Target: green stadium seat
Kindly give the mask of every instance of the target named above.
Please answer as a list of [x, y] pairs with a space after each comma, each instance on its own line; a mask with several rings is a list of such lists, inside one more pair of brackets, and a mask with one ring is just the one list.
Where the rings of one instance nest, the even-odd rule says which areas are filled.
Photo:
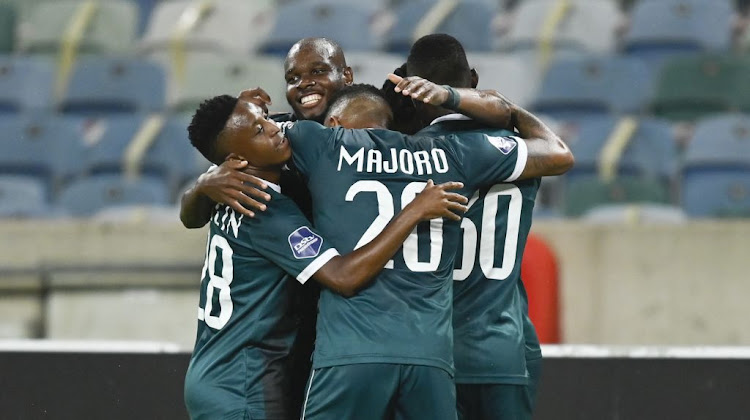
[[16, 17], [16, 11], [12, 5], [0, 4], [0, 53], [4, 53], [12, 51], [14, 47], [14, 33]]
[[655, 93], [650, 104], [651, 111], [658, 116], [673, 120], [694, 120], [707, 115], [731, 110], [736, 104], [736, 97], [740, 91], [738, 82], [744, 77], [749, 77], [741, 73], [747, 72], [747, 68], [740, 59], [731, 56], [711, 55], [701, 55], [692, 57], [676, 58], [666, 62], [657, 79]]
[[[78, 48], [78, 52], [91, 53], [123, 53], [130, 52], [133, 48], [138, 26], [138, 10], [135, 4], [127, 0], [109, 0], [97, 3]], [[60, 50], [64, 36], [73, 22], [81, 16], [83, 7], [88, 2], [71, 0], [40, 2], [33, 8], [18, 32], [20, 50], [27, 53], [54, 54]]]
[[637, 203], [669, 203], [669, 193], [667, 185], [663, 182], [655, 179], [636, 177], [620, 177], [610, 182], [603, 181], [598, 178], [592, 177], [583, 179], [570, 180], [566, 186], [565, 203], [564, 210], [566, 215], [576, 217], [583, 215], [588, 210], [601, 205], [608, 204]]

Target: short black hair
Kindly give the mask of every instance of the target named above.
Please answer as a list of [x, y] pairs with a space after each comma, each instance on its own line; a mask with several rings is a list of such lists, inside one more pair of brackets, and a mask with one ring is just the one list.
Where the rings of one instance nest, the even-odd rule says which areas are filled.
[[410, 51], [407, 61], [407, 76], [418, 76], [438, 84], [456, 87], [471, 87], [472, 74], [463, 45], [455, 38], [446, 34], [431, 34], [421, 38], [414, 43]]
[[389, 102], [381, 90], [374, 86], [369, 84], [354, 84], [345, 86], [334, 93], [331, 97], [328, 104], [328, 109], [325, 116], [327, 116], [342, 102], [349, 99], [357, 97], [365, 96], [382, 100], [386, 104], [390, 107], [390, 103]]
[[216, 142], [238, 102], [238, 98], [230, 95], [219, 95], [202, 102], [192, 117], [191, 123], [188, 127], [188, 136], [192, 145], [199, 150], [201, 154], [214, 164], [219, 164], [226, 158], [222, 156], [217, 156]]
[[[393, 116], [392, 129], [407, 134], [413, 134], [417, 131], [413, 124], [416, 119], [416, 108], [411, 98], [402, 94], [401, 92], [395, 92], [396, 84], [386, 79], [382, 87], [382, 92], [386, 100], [389, 104], [393, 111]], [[393, 71], [393, 74], [402, 77], [407, 77], [407, 63], [405, 63]]]

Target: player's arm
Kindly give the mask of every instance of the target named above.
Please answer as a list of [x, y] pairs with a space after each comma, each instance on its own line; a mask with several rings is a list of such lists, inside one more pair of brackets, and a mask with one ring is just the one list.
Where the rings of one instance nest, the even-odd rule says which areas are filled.
[[452, 182], [435, 185], [430, 180], [424, 190], [393, 219], [379, 235], [366, 245], [346, 255], [334, 257], [321, 267], [312, 277], [323, 285], [336, 292], [347, 297], [352, 296], [367, 284], [375, 275], [379, 273], [402, 245], [409, 235], [419, 222], [442, 217], [458, 221], [460, 217], [456, 212], [463, 213], [467, 210], [465, 205], [468, 201], [466, 197], [448, 191], [464, 187], [462, 183]]
[[211, 168], [200, 176], [193, 187], [184, 192], [181, 199], [180, 218], [184, 226], [188, 228], [200, 228], [209, 222], [215, 203], [227, 204], [237, 212], [250, 217], [254, 216], [253, 210], [260, 211], [265, 210], [265, 205], [261, 201], [270, 201], [270, 196], [263, 191], [267, 186], [262, 180], [241, 171], [247, 166], [247, 162], [236, 160], [227, 160], [220, 165]]
[[394, 74], [389, 74], [388, 79], [396, 85], [394, 90], [412, 98], [430, 105], [438, 106], [458, 112], [491, 127], [511, 129], [511, 105], [509, 101], [497, 92], [492, 90], [480, 90], [468, 88], [451, 88], [439, 85], [417, 76], [402, 78]]
[[574, 165], [575, 159], [569, 148], [548, 126], [535, 116], [518, 105], [511, 104], [511, 120], [513, 125], [525, 142], [527, 153], [527, 160], [523, 171], [518, 179], [526, 179], [558, 175], [565, 173]]

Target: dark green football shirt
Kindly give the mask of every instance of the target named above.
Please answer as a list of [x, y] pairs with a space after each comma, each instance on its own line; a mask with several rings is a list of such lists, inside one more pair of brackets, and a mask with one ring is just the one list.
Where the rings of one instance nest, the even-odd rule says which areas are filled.
[[[456, 368], [456, 382], [469, 384], [492, 383], [526, 384], [528, 376], [526, 370], [526, 340], [524, 324], [527, 320], [527, 307], [524, 295], [519, 292], [521, 261], [532, 218], [532, 212], [540, 179], [497, 184], [483, 188], [471, 198], [468, 211], [461, 224], [462, 234], [454, 275], [454, 353]], [[417, 134], [435, 136], [456, 133], [483, 133], [490, 136], [515, 136], [512, 131], [483, 128], [475, 122], [458, 116], [448, 116], [438, 120]]]
[[[321, 267], [339, 253], [316, 232], [291, 199], [269, 189], [272, 198], [266, 211], [257, 213], [255, 218], [246, 218], [224, 205], [218, 205], [211, 219], [205, 262], [202, 271], [197, 336], [185, 383], [185, 400], [191, 418], [227, 418], [250, 407], [250, 415], [277, 418], [287, 410], [286, 393], [286, 361], [296, 335], [297, 321], [290, 313], [290, 281], [305, 282]], [[262, 407], [260, 412], [251, 412], [254, 407]]]
[[[460, 181], [465, 183], [464, 194], [469, 195], [482, 186], [517, 178], [525, 166], [526, 144], [511, 138], [487, 136], [481, 133], [435, 136], [407, 136], [388, 130], [349, 130], [341, 128], [326, 128], [314, 122], [303, 121], [286, 127], [286, 135], [292, 143], [294, 162], [308, 182], [313, 199], [313, 216], [317, 227], [339, 251], [348, 252], [367, 243], [380, 233], [393, 216], [412, 200], [430, 178], [435, 182]], [[394, 258], [369, 286], [352, 298], [346, 298], [326, 290], [321, 293], [313, 367], [317, 368], [358, 363], [392, 363], [434, 366], [453, 373], [452, 318], [452, 281], [455, 251], [460, 240], [459, 223], [435, 218], [417, 227]]]

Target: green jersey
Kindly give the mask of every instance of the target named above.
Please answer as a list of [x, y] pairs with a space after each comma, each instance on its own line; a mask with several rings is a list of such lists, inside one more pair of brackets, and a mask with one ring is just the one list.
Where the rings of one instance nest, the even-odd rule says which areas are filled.
[[[521, 261], [532, 218], [532, 212], [540, 179], [497, 184], [483, 188], [472, 197], [461, 225], [463, 233], [454, 273], [454, 354], [456, 366], [456, 383], [471, 384], [527, 384], [524, 320], [527, 314], [525, 297], [519, 293]], [[465, 133], [482, 133], [492, 136], [513, 136], [512, 131], [488, 129], [460, 116], [445, 116], [417, 134], [435, 136], [458, 132]]]
[[[359, 248], [373, 239], [399, 210], [408, 204], [424, 187], [429, 178], [436, 183], [459, 181], [465, 184], [464, 194], [469, 195], [482, 186], [516, 179], [526, 165], [526, 144], [514, 138], [488, 136], [480, 133], [437, 136], [406, 136], [396, 132], [376, 129], [354, 130], [326, 128], [309, 120], [286, 126], [286, 135], [291, 142], [296, 166], [307, 180], [313, 199], [313, 216], [317, 227], [336, 248], [344, 252]], [[388, 363], [433, 366], [453, 373], [452, 308], [452, 281], [455, 252], [460, 240], [459, 223], [435, 218], [415, 228], [400, 250], [371, 284], [352, 298], [346, 298], [326, 290], [321, 293], [313, 367], [318, 368], [361, 363]]]
[[272, 198], [266, 211], [257, 213], [256, 218], [246, 218], [224, 205], [218, 205], [211, 219], [205, 262], [202, 271], [197, 336], [185, 383], [185, 401], [192, 418], [227, 418], [244, 413], [253, 418], [282, 418], [287, 410], [287, 359], [296, 335], [297, 321], [290, 313], [290, 295], [292, 278], [303, 283], [338, 252], [314, 230], [292, 200], [274, 191], [268, 191]]

